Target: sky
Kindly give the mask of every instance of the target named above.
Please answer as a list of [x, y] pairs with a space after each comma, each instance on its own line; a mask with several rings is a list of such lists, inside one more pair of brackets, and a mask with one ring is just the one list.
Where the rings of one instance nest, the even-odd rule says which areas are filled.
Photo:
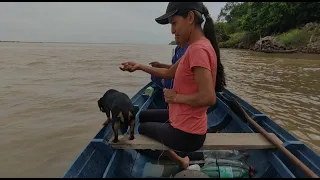
[[[167, 44], [175, 38], [170, 31], [170, 25], [160, 25], [155, 22], [155, 18], [164, 14], [168, 3], [166, 2], [0, 2], [0, 40], [18, 41], [47, 42], [71, 42], [94, 43], [122, 43], [145, 44]], [[214, 20], [216, 20], [221, 8], [225, 5], [225, 2], [204, 2]]]

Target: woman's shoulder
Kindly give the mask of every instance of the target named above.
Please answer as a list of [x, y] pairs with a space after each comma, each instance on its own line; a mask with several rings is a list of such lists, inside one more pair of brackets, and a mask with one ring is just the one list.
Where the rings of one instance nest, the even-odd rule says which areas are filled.
[[209, 40], [206, 38], [202, 38], [197, 41], [193, 43], [189, 46], [189, 49], [192, 51], [204, 51], [210, 54], [211, 53], [215, 53], [215, 52], [211, 44], [210, 40]]
[[190, 47], [195, 48], [207, 48], [209, 44], [210, 46], [211, 44], [210, 40], [208, 40], [208, 39], [204, 37], [196, 41], [189, 45], [189, 49]]

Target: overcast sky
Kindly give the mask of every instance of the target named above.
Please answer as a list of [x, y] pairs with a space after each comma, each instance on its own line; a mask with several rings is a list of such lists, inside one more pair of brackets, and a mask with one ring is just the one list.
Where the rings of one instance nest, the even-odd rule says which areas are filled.
[[[167, 44], [174, 38], [170, 31], [170, 25], [160, 25], [156, 23], [154, 19], [164, 13], [168, 2], [73, 2], [0, 2], [0, 40], [31, 41], [69, 42], [109, 43], [126, 43], [159, 44]], [[225, 2], [206, 2], [204, 3], [208, 8], [210, 13], [215, 21], [221, 9], [225, 4]]]

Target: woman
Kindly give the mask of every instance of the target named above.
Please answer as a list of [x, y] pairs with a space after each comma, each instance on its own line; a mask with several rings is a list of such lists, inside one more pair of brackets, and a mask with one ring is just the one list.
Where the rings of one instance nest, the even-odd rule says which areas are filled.
[[[169, 69], [161, 68], [156, 68], [131, 62], [122, 63], [121, 70], [132, 72], [136, 70], [141, 70], [155, 76], [166, 78], [174, 78], [174, 82], [173, 89], [164, 89], [165, 100], [169, 105], [169, 115], [160, 111], [158, 112], [153, 110], [153, 115], [149, 112], [140, 114], [140, 120], [139, 133], [154, 139], [162, 143], [172, 149], [165, 153], [184, 168], [189, 166], [189, 159], [187, 156], [182, 158], [176, 154], [173, 150], [187, 152], [192, 152], [201, 148], [206, 138], [207, 124], [207, 117], [206, 112], [208, 107], [216, 103], [216, 91], [221, 91], [225, 85], [224, 69], [220, 61], [220, 55], [214, 29], [214, 24], [206, 7], [201, 2], [170, 2], [167, 7], [166, 14], [156, 19], [159, 24], [171, 24], [171, 31], [181, 43], [187, 42], [189, 46], [183, 57]], [[203, 31], [201, 25], [204, 20], [202, 16], [205, 15], [205, 23]]]

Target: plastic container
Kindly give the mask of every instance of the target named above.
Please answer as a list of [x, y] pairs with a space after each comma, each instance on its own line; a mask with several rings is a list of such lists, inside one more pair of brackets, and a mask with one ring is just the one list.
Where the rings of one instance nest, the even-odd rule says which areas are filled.
[[243, 168], [231, 166], [217, 166], [217, 165], [213, 163], [211, 164], [204, 165], [201, 169], [201, 173], [202, 172], [206, 174], [211, 178], [250, 178], [249, 171]]
[[200, 171], [201, 169], [199, 165], [197, 164], [193, 164], [195, 165], [191, 165], [186, 169], [189, 170], [195, 170]]
[[218, 159], [209, 158], [205, 159], [205, 165], [212, 164], [216, 164], [218, 166], [227, 166], [238, 167], [248, 170], [250, 170], [250, 167], [246, 164], [240, 161], [236, 160], [222, 159]]
[[149, 96], [151, 96], [154, 90], [154, 88], [150, 86], [145, 90], [145, 94]]

